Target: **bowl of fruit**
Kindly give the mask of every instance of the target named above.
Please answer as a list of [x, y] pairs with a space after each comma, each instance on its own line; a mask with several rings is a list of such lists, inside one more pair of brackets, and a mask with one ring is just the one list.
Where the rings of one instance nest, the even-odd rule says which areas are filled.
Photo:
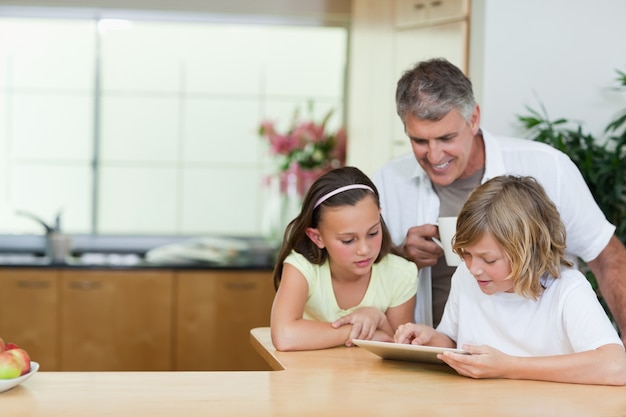
[[39, 363], [30, 360], [30, 356], [24, 349], [20, 348], [14, 343], [6, 343], [0, 337], [0, 393], [8, 390], [20, 384], [29, 378], [39, 370]]

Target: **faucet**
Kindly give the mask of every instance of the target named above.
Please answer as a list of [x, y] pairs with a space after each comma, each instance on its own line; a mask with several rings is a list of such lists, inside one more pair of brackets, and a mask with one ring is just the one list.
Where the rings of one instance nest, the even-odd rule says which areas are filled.
[[52, 263], [59, 264], [65, 263], [67, 257], [69, 256], [71, 247], [71, 238], [61, 232], [61, 213], [59, 210], [55, 217], [54, 224], [50, 225], [37, 216], [29, 212], [21, 210], [17, 210], [16, 214], [30, 218], [43, 226], [46, 232], [46, 256], [50, 259]]
[[60, 232], [60, 211], [57, 213], [54, 226], [49, 225], [39, 217], [29, 212], [21, 210], [17, 210], [15, 214], [30, 218], [40, 224], [44, 227], [46, 231], [46, 235], [55, 232]]

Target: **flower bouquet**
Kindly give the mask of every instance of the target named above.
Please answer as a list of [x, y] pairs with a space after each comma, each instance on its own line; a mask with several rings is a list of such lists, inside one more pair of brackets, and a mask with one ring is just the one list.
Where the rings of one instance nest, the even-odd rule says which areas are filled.
[[326, 132], [326, 125], [332, 114], [332, 110], [325, 115], [321, 122], [300, 119], [298, 110], [295, 112], [290, 125], [286, 132], [278, 132], [275, 126], [275, 122], [268, 120], [261, 122], [258, 134], [269, 142], [271, 154], [278, 158], [278, 176], [280, 180], [280, 190], [284, 195], [294, 191], [301, 198], [312, 183], [320, 176], [332, 169], [345, 165], [347, 140], [345, 129], [341, 127], [333, 132]]

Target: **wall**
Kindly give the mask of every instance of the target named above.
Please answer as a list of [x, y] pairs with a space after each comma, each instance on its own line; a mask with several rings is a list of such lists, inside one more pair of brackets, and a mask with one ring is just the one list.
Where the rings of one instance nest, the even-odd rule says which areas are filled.
[[615, 68], [626, 72], [626, 50], [623, 43], [626, 38], [626, 2], [619, 0], [599, 0], [592, 2], [580, 0], [472, 0], [472, 19], [470, 41], [470, 73], [482, 111], [482, 125], [492, 133], [511, 135], [518, 133], [516, 114], [527, 114], [526, 105], [538, 110], [543, 103], [552, 119], [563, 117], [583, 121], [586, 132], [599, 134], [616, 113], [625, 107], [625, 95], [611, 91], [616, 77]]

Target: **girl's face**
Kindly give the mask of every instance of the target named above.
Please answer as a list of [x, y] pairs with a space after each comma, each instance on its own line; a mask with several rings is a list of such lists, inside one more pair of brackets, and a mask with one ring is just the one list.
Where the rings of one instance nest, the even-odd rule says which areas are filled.
[[510, 275], [512, 271], [510, 263], [503, 250], [493, 237], [491, 233], [486, 232], [482, 237], [475, 245], [464, 248], [464, 260], [466, 265], [471, 273], [475, 278], [482, 292], [486, 294], [491, 295], [502, 292], [514, 292], [514, 284], [513, 279], [505, 279]]
[[347, 277], [369, 273], [373, 264], [380, 252], [382, 243], [382, 227], [380, 217], [380, 211], [373, 196], [368, 195], [354, 206], [349, 205], [332, 208], [326, 207], [323, 212], [317, 229], [309, 228], [306, 235], [320, 248], [326, 248], [334, 276], [339, 275]]

